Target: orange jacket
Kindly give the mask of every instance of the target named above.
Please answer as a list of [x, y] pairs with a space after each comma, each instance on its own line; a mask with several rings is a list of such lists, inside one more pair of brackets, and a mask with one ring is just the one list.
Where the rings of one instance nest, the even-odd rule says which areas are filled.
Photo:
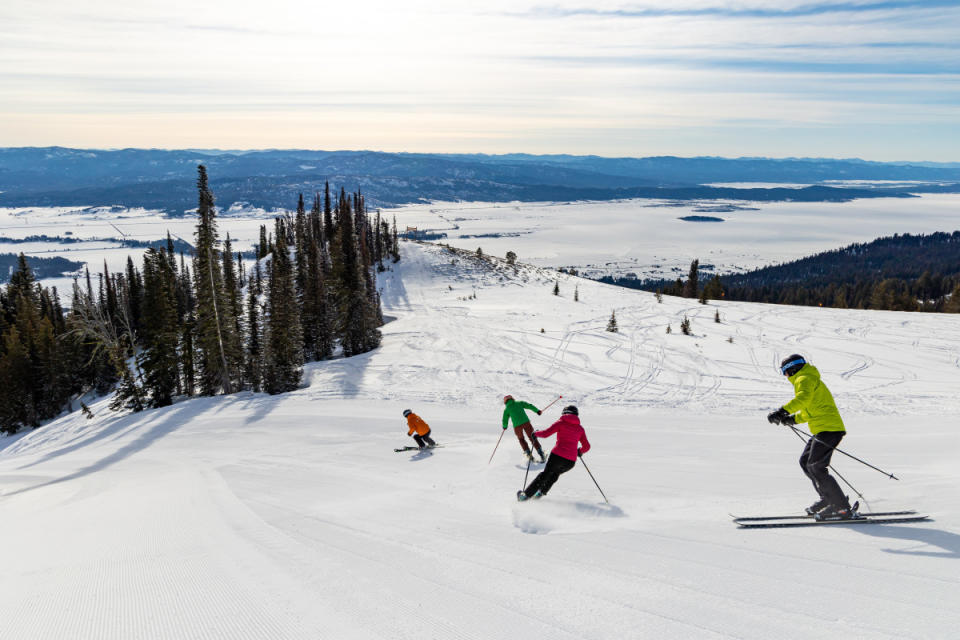
[[407, 417], [407, 422], [409, 427], [408, 436], [413, 434], [415, 430], [417, 434], [421, 436], [428, 434], [430, 431], [430, 426], [414, 413], [411, 412]]

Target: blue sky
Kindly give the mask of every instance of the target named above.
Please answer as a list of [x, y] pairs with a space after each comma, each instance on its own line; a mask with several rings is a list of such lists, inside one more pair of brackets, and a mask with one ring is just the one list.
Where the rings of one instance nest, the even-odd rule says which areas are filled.
[[681, 0], [670, 2], [423, 2], [354, 1], [348, 4], [282, 0], [261, 3], [116, 0], [95, 2], [4, 0], [0, 8], [0, 146], [58, 145], [88, 147], [363, 148], [392, 151], [573, 153], [612, 156], [678, 155], [859, 157], [878, 160], [960, 161], [960, 2], [892, 0], [836, 2]]

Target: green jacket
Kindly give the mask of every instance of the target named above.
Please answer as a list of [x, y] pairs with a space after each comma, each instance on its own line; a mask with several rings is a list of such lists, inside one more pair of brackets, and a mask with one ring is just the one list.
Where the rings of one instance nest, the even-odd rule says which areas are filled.
[[528, 423], [530, 420], [526, 415], [525, 408], [535, 412], [540, 413], [539, 409], [530, 403], [511, 399], [506, 402], [502, 420], [503, 428], [506, 429], [508, 425], [508, 419], [512, 420], [514, 427]]
[[788, 378], [795, 390], [795, 398], [782, 407], [794, 416], [797, 423], [808, 423], [811, 434], [815, 434], [825, 431], [845, 431], [844, 425], [831, 392], [821, 380], [819, 371], [812, 365], [807, 363], [797, 373]]

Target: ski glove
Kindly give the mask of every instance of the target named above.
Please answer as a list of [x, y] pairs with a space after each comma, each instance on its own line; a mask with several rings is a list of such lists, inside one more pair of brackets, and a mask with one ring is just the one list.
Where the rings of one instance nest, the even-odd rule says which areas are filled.
[[538, 416], [542, 415], [542, 412], [539, 410], [536, 411], [536, 412]]
[[774, 424], [787, 424], [786, 420], [790, 419], [790, 424], [796, 424], [791, 415], [791, 414], [782, 407], [776, 411], [768, 414], [767, 418], [769, 423]]

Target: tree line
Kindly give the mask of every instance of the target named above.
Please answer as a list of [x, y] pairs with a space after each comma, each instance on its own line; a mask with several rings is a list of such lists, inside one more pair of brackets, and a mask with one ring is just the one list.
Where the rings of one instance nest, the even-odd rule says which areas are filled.
[[262, 225], [252, 268], [245, 267], [242, 253], [234, 253], [229, 235], [221, 242], [217, 228], [216, 209], [205, 166], [198, 166], [198, 218], [194, 247], [189, 256], [168, 234], [166, 246], [148, 248], [139, 269], [129, 257], [124, 271], [110, 273], [106, 266], [95, 282], [89, 272], [73, 285], [71, 309], [63, 311], [56, 290], [40, 287], [24, 256], [0, 298], [0, 430], [10, 433], [84, 406], [79, 399], [85, 394], [115, 392], [110, 408], [138, 410], [169, 405], [175, 398], [252, 390], [279, 394], [299, 387], [305, 362], [364, 353], [380, 345], [383, 320], [375, 276], [400, 259], [396, 226], [368, 213], [362, 193], [331, 195], [329, 182], [307, 212], [302, 194], [295, 212], [277, 216], [271, 230]]
[[693, 262], [688, 280], [641, 280], [634, 278], [603, 277], [602, 281], [627, 287], [687, 297], [699, 297], [702, 301], [713, 298], [752, 302], [842, 308], [960, 313], [960, 231], [928, 234], [898, 234], [821, 253], [794, 261], [753, 270], [745, 273], [714, 276], [703, 288], [699, 287], [697, 277], [697, 261]]

